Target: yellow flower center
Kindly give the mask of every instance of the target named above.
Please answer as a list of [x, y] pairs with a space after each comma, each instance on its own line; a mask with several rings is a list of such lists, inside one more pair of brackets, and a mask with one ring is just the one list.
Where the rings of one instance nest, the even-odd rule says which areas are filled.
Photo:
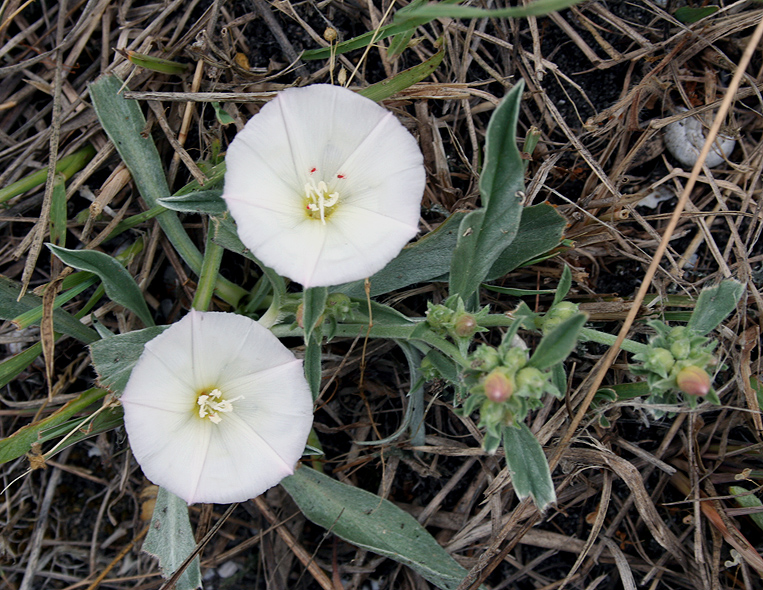
[[211, 390], [202, 392], [198, 397], [196, 402], [199, 417], [209, 419], [212, 423], [216, 424], [220, 423], [222, 419], [220, 414], [233, 413], [233, 402], [243, 398], [243, 395], [228, 401], [222, 398], [223, 394], [217, 387]]
[[305, 184], [305, 208], [308, 216], [313, 219], [318, 219], [325, 225], [326, 219], [335, 209], [339, 201], [340, 197], [338, 192], [331, 192], [324, 181], [320, 181], [316, 184], [315, 180], [310, 178], [309, 182]]

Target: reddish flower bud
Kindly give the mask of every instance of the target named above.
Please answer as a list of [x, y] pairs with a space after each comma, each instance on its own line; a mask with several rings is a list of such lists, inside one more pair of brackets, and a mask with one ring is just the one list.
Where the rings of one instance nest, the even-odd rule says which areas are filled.
[[486, 397], [492, 402], [499, 403], [506, 401], [512, 395], [514, 388], [512, 381], [505, 373], [499, 370], [494, 370], [486, 376], [483, 385]]
[[455, 322], [454, 327], [454, 332], [458, 337], [467, 338], [473, 336], [478, 327], [477, 323], [474, 316], [470, 314], [465, 313], [460, 315]]
[[698, 396], [704, 396], [709, 393], [711, 386], [711, 381], [709, 375], [701, 368], [692, 365], [681, 369], [676, 378], [678, 388], [687, 395]]

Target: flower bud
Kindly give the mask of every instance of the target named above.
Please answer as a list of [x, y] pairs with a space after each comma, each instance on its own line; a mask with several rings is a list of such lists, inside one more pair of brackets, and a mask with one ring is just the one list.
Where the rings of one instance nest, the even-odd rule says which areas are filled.
[[495, 403], [500, 403], [505, 401], [512, 395], [514, 388], [512, 381], [502, 370], [495, 370], [488, 374], [483, 383], [486, 397], [491, 401]]
[[326, 303], [326, 309], [329, 314], [339, 320], [343, 320], [349, 314], [352, 309], [351, 299], [346, 294], [340, 293], [333, 293], [328, 296]]
[[691, 341], [687, 338], [683, 338], [673, 342], [670, 347], [670, 351], [675, 359], [680, 360], [687, 359], [691, 352]]
[[490, 346], [484, 344], [479, 346], [472, 356], [471, 365], [472, 368], [481, 370], [487, 372], [491, 371], [502, 363], [500, 355], [496, 349]]
[[709, 375], [702, 369], [696, 366], [692, 365], [681, 369], [676, 378], [678, 388], [687, 395], [698, 396], [704, 396], [709, 393], [711, 386], [711, 381]]
[[473, 336], [479, 326], [478, 325], [474, 316], [468, 313], [462, 313], [456, 318], [454, 325], [454, 332], [457, 337], [464, 338], [469, 338]]
[[658, 374], [664, 378], [667, 377], [668, 373], [675, 363], [675, 359], [671, 351], [664, 348], [656, 347], [647, 351], [647, 359], [645, 363], [645, 368]]
[[540, 397], [544, 391], [547, 381], [546, 375], [536, 368], [534, 367], [525, 367], [518, 372], [516, 376], [516, 382], [519, 390], [526, 390], [527, 393], [534, 397]]
[[504, 366], [512, 371], [516, 371], [527, 365], [527, 351], [517, 347], [512, 347], [507, 350], [504, 355]]

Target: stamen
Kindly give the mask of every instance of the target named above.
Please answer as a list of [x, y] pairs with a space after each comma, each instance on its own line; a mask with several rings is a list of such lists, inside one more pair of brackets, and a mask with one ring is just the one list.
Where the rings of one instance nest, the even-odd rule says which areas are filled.
[[216, 424], [220, 423], [222, 419], [219, 414], [233, 412], [233, 407], [232, 402], [237, 401], [244, 398], [242, 396], [229, 400], [222, 399], [222, 393], [217, 387], [207, 393], [203, 393], [197, 397], [197, 404], [199, 407], [199, 418], [208, 418], [212, 423]]
[[339, 200], [339, 192], [330, 192], [325, 182], [321, 181], [316, 184], [314, 179], [310, 178], [308, 183], [305, 184], [305, 193], [307, 200], [306, 209], [311, 212], [318, 212], [322, 223], [325, 224], [326, 210], [336, 205]]

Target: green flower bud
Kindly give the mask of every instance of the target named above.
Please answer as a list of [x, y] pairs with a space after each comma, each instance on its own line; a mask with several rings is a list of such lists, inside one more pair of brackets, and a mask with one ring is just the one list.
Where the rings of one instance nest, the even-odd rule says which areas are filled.
[[343, 319], [351, 310], [351, 300], [346, 294], [340, 293], [333, 293], [328, 296], [326, 303], [326, 310], [331, 314], [338, 319]]
[[469, 338], [474, 335], [479, 327], [475, 318], [472, 314], [466, 313], [462, 313], [455, 319], [453, 333], [460, 338]]
[[487, 372], [491, 371], [500, 365], [502, 361], [500, 354], [495, 348], [483, 344], [478, 347], [472, 356], [472, 360], [471, 364], [472, 368], [482, 370]]
[[676, 378], [676, 382], [679, 389], [687, 395], [696, 396], [704, 396], [708, 394], [711, 388], [711, 383], [710, 376], [702, 369], [696, 366], [692, 365], [680, 370]]
[[516, 374], [516, 380], [518, 391], [524, 390], [533, 397], [540, 397], [543, 393], [546, 387], [547, 381], [547, 376], [537, 368], [533, 367], [525, 367]]
[[523, 367], [527, 364], [527, 352], [523, 349], [516, 347], [511, 347], [504, 354], [503, 365], [512, 372], [515, 372]]
[[646, 361], [644, 365], [645, 368], [658, 374], [664, 378], [666, 378], [668, 373], [675, 363], [675, 359], [672, 353], [668, 349], [657, 347], [648, 350], [646, 354]]
[[682, 338], [672, 342], [670, 347], [670, 351], [675, 359], [680, 360], [688, 358], [691, 352], [691, 341], [687, 338]]
[[430, 302], [428, 305], [428, 309], [426, 315], [426, 320], [431, 328], [437, 331], [447, 329], [451, 323], [453, 315], [453, 311], [444, 305], [435, 305]]
[[505, 372], [500, 369], [496, 369], [486, 376], [483, 382], [486, 397], [492, 402], [497, 403], [505, 402], [514, 392], [514, 386], [511, 379]]

